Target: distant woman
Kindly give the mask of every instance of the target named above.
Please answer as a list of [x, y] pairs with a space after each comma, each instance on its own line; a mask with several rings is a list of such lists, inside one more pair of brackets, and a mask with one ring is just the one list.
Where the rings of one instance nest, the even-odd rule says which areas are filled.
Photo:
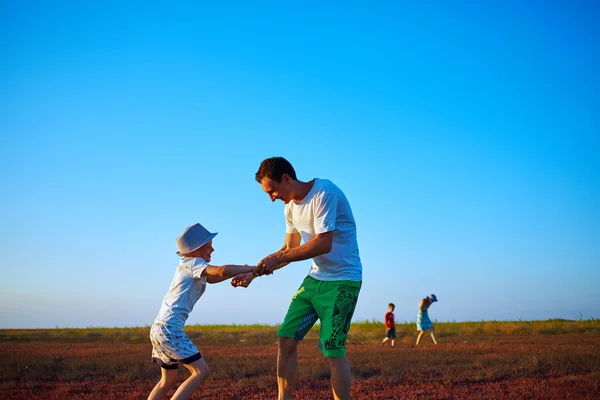
[[428, 309], [433, 303], [438, 301], [436, 296], [433, 293], [420, 301], [419, 306], [419, 311], [416, 324], [419, 332], [416, 342], [416, 345], [418, 345], [422, 337], [426, 331], [430, 330], [431, 337], [434, 343], [437, 344], [436, 338], [435, 338], [433, 325], [428, 315]]

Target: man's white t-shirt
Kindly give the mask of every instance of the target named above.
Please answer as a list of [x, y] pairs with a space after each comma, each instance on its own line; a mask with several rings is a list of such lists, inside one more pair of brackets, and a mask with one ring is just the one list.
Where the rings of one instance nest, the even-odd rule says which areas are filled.
[[202, 258], [186, 258], [180, 260], [168, 292], [163, 298], [161, 307], [155, 322], [163, 323], [174, 329], [179, 329], [183, 330], [186, 321], [195, 304], [204, 292], [207, 284], [206, 277], [202, 277], [202, 273], [208, 265]]
[[304, 199], [299, 202], [290, 201], [285, 207], [284, 211], [286, 222], [286, 233], [291, 234], [299, 232], [305, 243], [311, 240], [318, 234], [333, 231], [333, 244], [330, 252], [320, 256], [314, 257], [309, 275], [316, 279], [326, 281], [336, 281], [341, 280], [362, 281], [362, 269], [357, 242], [356, 227], [352, 212], [348, 201], [343, 192], [329, 180], [315, 178], [313, 186]]

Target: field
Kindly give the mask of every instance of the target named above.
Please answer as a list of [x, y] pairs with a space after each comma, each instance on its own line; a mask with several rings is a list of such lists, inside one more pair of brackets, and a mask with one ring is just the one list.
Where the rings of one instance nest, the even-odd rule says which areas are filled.
[[[445, 323], [435, 324], [440, 345], [434, 346], [427, 335], [419, 347], [414, 346], [416, 334], [413, 324], [397, 324], [398, 338], [395, 348], [378, 346], [386, 331], [379, 322], [365, 322], [353, 324], [349, 335], [348, 354], [353, 373], [352, 395], [355, 399], [600, 399], [600, 320], [567, 321], [540, 321]], [[159, 368], [150, 362], [148, 327], [140, 328], [105, 328], [30, 330], [0, 330], [0, 399], [145, 399], [160, 375]], [[276, 326], [190, 326], [185, 329], [203, 354], [213, 373], [197, 393], [194, 399], [275, 399], [277, 394], [275, 374], [276, 358]], [[318, 329], [313, 329], [299, 347], [299, 382], [295, 399], [331, 399], [328, 366], [317, 348]], [[187, 374], [180, 368], [179, 376], [182, 380]]]

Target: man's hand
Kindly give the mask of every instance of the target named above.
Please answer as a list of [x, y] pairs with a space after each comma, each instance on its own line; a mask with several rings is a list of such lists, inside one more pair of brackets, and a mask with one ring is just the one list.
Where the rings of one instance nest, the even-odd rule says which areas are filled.
[[279, 258], [280, 254], [279, 253], [274, 253], [262, 259], [257, 265], [259, 268], [259, 275], [264, 275], [262, 274], [268, 275], [272, 274], [279, 264], [280, 263]]
[[242, 286], [247, 288], [250, 284], [254, 278], [254, 272], [249, 272], [247, 273], [239, 274], [234, 277], [231, 281], [231, 285], [234, 287]]

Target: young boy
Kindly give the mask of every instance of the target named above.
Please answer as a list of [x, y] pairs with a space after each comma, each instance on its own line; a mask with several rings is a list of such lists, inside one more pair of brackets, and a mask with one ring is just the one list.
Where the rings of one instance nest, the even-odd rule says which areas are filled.
[[391, 347], [395, 346], [396, 333], [394, 320], [394, 316], [393, 312], [396, 306], [392, 303], [389, 303], [388, 307], [388, 311], [385, 315], [385, 326], [387, 330], [387, 336], [383, 340], [380, 345], [383, 346], [387, 341], [391, 339]]
[[149, 396], [148, 400], [163, 399], [176, 382], [178, 363], [182, 363], [191, 373], [190, 377], [181, 384], [171, 399], [188, 399], [201, 384], [209, 373], [209, 367], [196, 347], [184, 332], [184, 325], [195, 304], [204, 292], [207, 283], [217, 283], [241, 273], [253, 272], [255, 267], [249, 266], [231, 265], [215, 266], [209, 265], [213, 251], [212, 240], [217, 234], [208, 232], [202, 225], [197, 223], [186, 228], [176, 240], [178, 250], [177, 255], [182, 257], [177, 268], [169, 290], [163, 299], [161, 308], [150, 331], [150, 338], [153, 346], [152, 360], [161, 366], [162, 377]]

